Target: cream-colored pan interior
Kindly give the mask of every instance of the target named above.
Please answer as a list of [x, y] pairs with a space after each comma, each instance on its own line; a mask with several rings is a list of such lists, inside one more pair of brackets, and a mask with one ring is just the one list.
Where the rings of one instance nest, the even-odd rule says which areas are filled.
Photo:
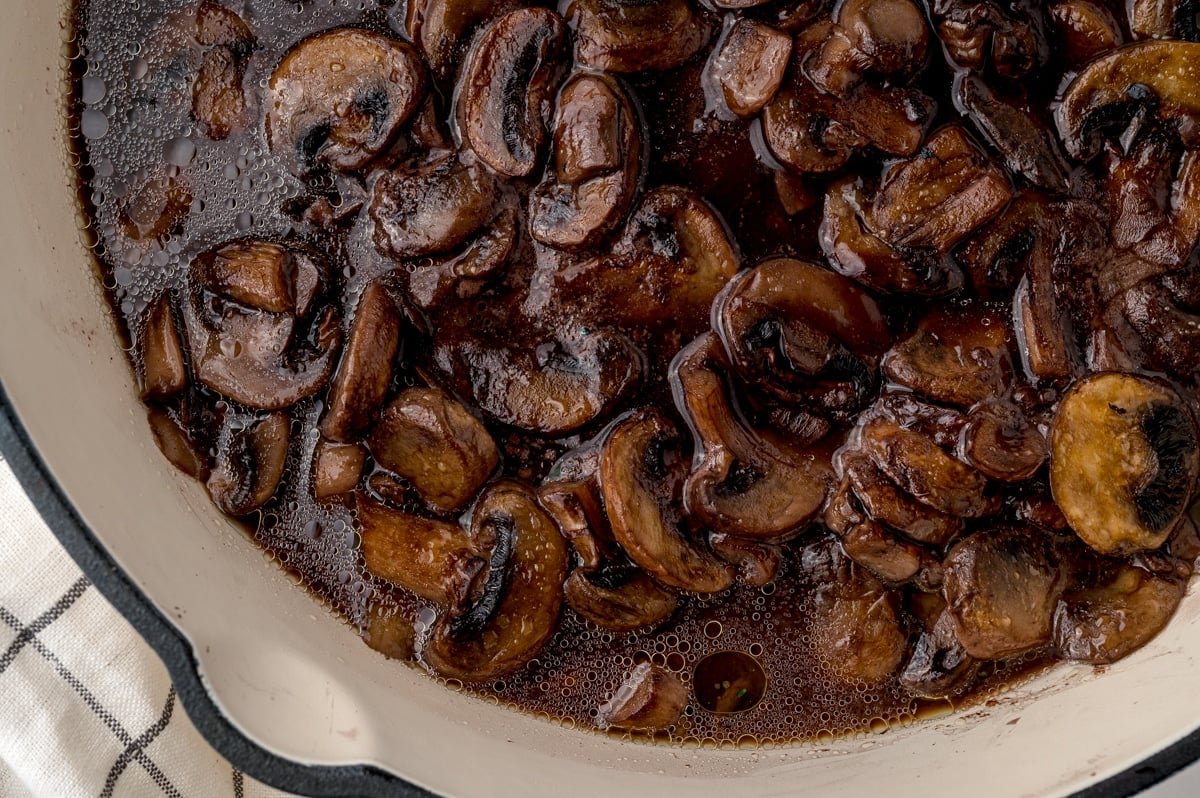
[[211, 697], [232, 722], [257, 744], [299, 762], [337, 764], [372, 763], [440, 793], [467, 796], [651, 795], [655, 796], [942, 795], [966, 789], [973, 797], [1066, 794], [1115, 773], [1192, 732], [1199, 724], [1200, 597], [1189, 596], [1175, 622], [1151, 645], [1097, 677], [1088, 668], [1064, 667], [978, 711], [825, 746], [762, 750], [690, 750], [632, 744], [559, 727], [450, 692], [371, 651], [297, 587], [212, 508], [200, 487], [176, 474], [158, 454], [150, 437], [132, 380], [83, 247], [65, 140], [64, 83], [66, 8], [48, 0], [6, 0], [0, 50], [0, 376], [25, 427], [67, 495], [118, 564], [192, 643]]

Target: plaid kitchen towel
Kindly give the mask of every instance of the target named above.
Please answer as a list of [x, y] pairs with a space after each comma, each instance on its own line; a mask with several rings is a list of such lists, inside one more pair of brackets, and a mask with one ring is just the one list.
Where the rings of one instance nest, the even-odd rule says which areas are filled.
[[208, 797], [285, 796], [243, 775], [207, 745], [183, 712], [163, 664], [132, 628], [90, 584], [37, 515], [6, 464], [0, 458], [0, 798], [56, 798], [134, 796]]

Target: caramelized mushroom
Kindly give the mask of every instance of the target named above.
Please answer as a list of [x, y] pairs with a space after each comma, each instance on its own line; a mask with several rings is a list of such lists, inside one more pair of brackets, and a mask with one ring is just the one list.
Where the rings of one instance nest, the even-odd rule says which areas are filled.
[[180, 176], [163, 176], [149, 180], [139, 188], [130, 192], [120, 203], [118, 221], [123, 234], [134, 241], [155, 241], [179, 230], [190, 211], [193, 201], [193, 194], [187, 183]]
[[887, 75], [911, 75], [923, 69], [926, 60], [929, 32], [923, 11], [911, 0], [847, 0], [838, 6], [834, 19], [843, 29], [850, 45], [874, 70]]
[[495, 443], [485, 427], [462, 405], [436, 388], [409, 388], [399, 394], [383, 411], [368, 439], [369, 449], [378, 464], [408, 481], [432, 511], [444, 514], [461, 509], [479, 490], [499, 464], [499, 454]]
[[709, 332], [681, 350], [671, 365], [670, 380], [677, 408], [687, 421], [695, 439], [694, 462], [685, 486], [685, 506], [692, 517], [716, 531], [757, 540], [777, 541], [792, 536], [814, 519], [820, 510], [832, 482], [832, 469], [828, 449], [801, 450], [767, 431], [750, 429], [738, 416], [729, 399], [726, 376], [730, 367], [716, 335]]
[[1067, 379], [1074, 373], [1077, 359], [1068, 336], [1068, 320], [1058, 297], [1053, 272], [1053, 261], [1049, 243], [1040, 237], [1034, 243], [1029, 253], [1025, 274], [1014, 293], [1013, 312], [1018, 347], [1025, 370], [1032, 380], [1059, 381]]
[[1015, 482], [1032, 478], [1047, 459], [1049, 452], [1045, 436], [1013, 402], [993, 401], [972, 409], [961, 443], [962, 457], [988, 477], [1002, 481]]
[[736, 567], [738, 578], [743, 584], [753, 587], [762, 587], [775, 581], [783, 565], [785, 556], [783, 548], [777, 545], [766, 544], [717, 532], [709, 534], [708, 544], [718, 558]]
[[1004, 78], [1019, 78], [1027, 75], [1043, 62], [1047, 50], [1040, 24], [1040, 6], [1031, 12], [1030, 6], [1013, 3], [1003, 4], [986, 0], [975, 2], [968, 0], [934, 0], [930, 8], [935, 27], [949, 60], [959, 67], [978, 72], [990, 67]]
[[957, 544], [947, 555], [943, 580], [943, 592], [961, 644], [968, 654], [979, 659], [1002, 659], [1040, 647], [1051, 641], [1055, 611], [1067, 581], [1054, 546], [1045, 534], [1031, 529], [1013, 528], [978, 532]]
[[139, 340], [143, 368], [141, 398], [145, 400], [162, 400], [180, 392], [187, 386], [187, 375], [181, 343], [175, 325], [169, 294], [165, 293], [152, 305]]
[[215, 505], [225, 513], [236, 516], [246, 515], [258, 509], [273, 496], [282, 478], [289, 448], [290, 420], [285, 413], [273, 413], [259, 419], [234, 418], [227, 420], [226, 428], [221, 433], [215, 462], [205, 484]]
[[231, 10], [215, 2], [204, 0], [196, 9], [195, 41], [206, 49], [192, 87], [192, 112], [202, 133], [215, 140], [223, 140], [234, 132], [245, 128], [247, 121], [247, 99], [242, 84], [249, 56], [256, 45], [256, 39], [245, 21]]
[[[1080, 67], [1101, 54], [1116, 48], [1123, 43], [1123, 35], [1119, 25], [1108, 8], [1091, 0], [1061, 0], [1050, 7], [1048, 15], [1058, 29], [1068, 62], [1075, 67]], [[1174, 0], [1166, 0], [1165, 5], [1174, 5]], [[1157, 0], [1150, 0], [1153, 5], [1161, 5]]]
[[1197, 305], [1189, 295], [1181, 296], [1170, 288], [1171, 279], [1170, 275], [1160, 279], [1147, 279], [1126, 292], [1121, 301], [1124, 317], [1135, 332], [1148, 363], [1185, 378], [1194, 373], [1196, 363], [1200, 361], [1200, 316], [1197, 312]]
[[268, 147], [292, 173], [304, 177], [317, 170], [352, 171], [364, 168], [389, 145], [403, 124], [418, 111], [425, 96], [427, 77], [419, 54], [412, 45], [360, 29], [338, 28], [306, 39], [289, 50], [271, 76], [268, 86], [266, 130]]
[[651, 3], [634, 0], [569, 0], [564, 15], [575, 34], [575, 58], [581, 65], [595, 70], [620, 73], [670, 69], [684, 64], [708, 42], [712, 32], [708, 20], [694, 8], [689, 0], [661, 0]]
[[736, 18], [724, 31], [707, 64], [705, 87], [711, 104], [715, 99], [735, 115], [745, 117], [755, 115], [771, 100], [782, 83], [792, 50], [792, 40], [790, 36], [765, 24], [746, 18]]
[[614, 538], [633, 561], [664, 584], [697, 593], [716, 593], [725, 590], [733, 580], [732, 569], [687, 537], [682, 525], [681, 489], [686, 467], [678, 451], [681, 442], [673, 425], [656, 411], [640, 410], [625, 416], [611, 427], [605, 439], [600, 460], [600, 487]]
[[473, 235], [459, 250], [432, 260], [425, 260], [416, 264], [411, 272], [405, 271], [408, 278], [407, 294], [411, 301], [423, 310], [437, 309], [453, 294], [460, 298], [473, 297], [482, 290], [488, 280], [498, 276], [517, 250], [520, 224], [519, 212], [514, 203], [505, 202], [493, 220]]
[[391, 382], [393, 361], [399, 349], [401, 317], [394, 302], [382, 284], [376, 281], [366, 287], [358, 304], [339, 368], [332, 382], [328, 398], [328, 406], [320, 426], [322, 434], [332, 440], [344, 442], [354, 439], [371, 425], [386, 396]]
[[1200, 40], [1196, 8], [1189, 0], [1131, 0], [1126, 6], [1129, 19], [1129, 27], [1135, 38], [1146, 38], [1194, 41]]
[[958, 638], [953, 616], [947, 611], [942, 611], [930, 630], [920, 633], [908, 662], [900, 675], [900, 684], [910, 693], [921, 698], [934, 699], [954, 696], [968, 688], [979, 670], [979, 662], [966, 652]]
[[411, 0], [406, 5], [405, 30], [410, 40], [423, 52], [435, 79], [446, 96], [450, 95], [455, 72], [465, 60], [465, 52], [471, 40], [471, 34], [477, 27], [520, 7], [518, 0]]
[[348, 494], [358, 485], [365, 464], [366, 452], [362, 445], [339, 443], [322, 440], [317, 444], [313, 458], [313, 492], [318, 501]]
[[487, 165], [502, 175], [517, 177], [529, 175], [537, 164], [547, 135], [548, 108], [565, 71], [567, 32], [561, 17], [551, 10], [531, 7], [515, 10], [492, 22], [480, 35], [464, 68], [458, 91], [458, 117], [464, 143]]
[[503, 676], [522, 667], [539, 652], [554, 632], [561, 606], [567, 563], [566, 545], [550, 517], [542, 510], [532, 492], [516, 482], [498, 482], [487, 488], [472, 511], [470, 539], [478, 549], [491, 551], [488, 569], [480, 575], [471, 603], [465, 610], [442, 612], [420, 654], [427, 665], [445, 677], [476, 682]]
[[612, 697], [600, 706], [596, 715], [596, 722], [602, 729], [613, 728], [647, 731], [663, 730], [673, 726], [679, 719], [688, 702], [688, 689], [675, 674], [649, 662], [643, 662], [635, 666], [631, 674]]
[[322, 296], [327, 287], [326, 266], [311, 252], [294, 244], [285, 245], [250, 239], [232, 242], [195, 257], [189, 271], [190, 289], [182, 303], [183, 319], [192, 368], [199, 382], [243, 404], [263, 410], [280, 410], [323, 389], [335, 367], [341, 336], [337, 310]]
[[366, 611], [360, 626], [360, 636], [369, 647], [381, 653], [389, 659], [410, 660], [415, 656], [417, 634], [413, 617], [399, 607], [377, 602]]
[[1136, 375], [1102, 373], [1076, 383], [1060, 403], [1051, 430], [1050, 481], [1053, 496], [1075, 532], [1092, 548], [1110, 556], [1127, 554], [1160, 547], [1190, 504], [1200, 467], [1196, 426], [1179, 396], [1166, 384]]
[[573, 610], [602, 628], [621, 633], [629, 632], [655, 625], [670, 617], [679, 604], [677, 596], [656, 583], [652, 578], [635, 566], [627, 565], [611, 565], [594, 570], [577, 569], [568, 577], [564, 586], [566, 601]]
[[[855, 495], [872, 519], [899, 531], [913, 540], [939, 547], [943, 546], [962, 533], [965, 524], [960, 517], [941, 512], [919, 501], [901, 490], [879, 470], [863, 452], [848, 450], [841, 453], [841, 468]], [[845, 534], [829, 524], [827, 510], [827, 525], [841, 534]]]
[[188, 431], [171, 413], [159, 407], [148, 408], [147, 416], [153, 438], [158, 448], [170, 463], [185, 474], [202, 482], [207, 481], [209, 474], [209, 464], [201, 449], [192, 439]]

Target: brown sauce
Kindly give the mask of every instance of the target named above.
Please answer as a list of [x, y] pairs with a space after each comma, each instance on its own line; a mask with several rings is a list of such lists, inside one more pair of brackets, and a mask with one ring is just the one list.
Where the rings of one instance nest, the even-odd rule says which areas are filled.
[[[862, 732], [916, 719], [947, 703], [972, 702], [1059, 658], [1109, 662], [1141, 645], [1075, 649], [1060, 630], [1016, 642], [981, 629], [964, 680], [916, 692], [900, 675], [936, 634], [949, 572], [969, 582], [990, 556], [1006, 568], [1008, 530], [1020, 529], [1053, 552], [1028, 554], [1046, 599], [1046, 624], [1090, 623], [1111, 610], [1115, 583], [1154, 631], [1170, 616], [1200, 548], [1190, 521], [1176, 512], [1159, 540], [1098, 553], [1081, 542], [1050, 499], [1047, 457], [985, 457], [975, 442], [994, 431], [976, 399], [954, 400], [958, 386], [923, 388], [904, 369], [924, 353], [888, 359], [863, 396], [836, 406], [785, 402], [756, 388], [735, 399], [742, 413], [777, 436], [800, 435], [770, 412], [789, 408], [829, 429], [811, 448], [840, 453], [821, 510], [769, 542], [779, 571], [762, 587], [745, 577], [712, 595], [682, 591], [668, 619], [633, 632], [604, 630], [564, 604], [551, 637], [531, 660], [511, 672], [474, 683], [438, 677], [440, 681], [579, 728], [596, 728], [596, 715], [639, 663], [650, 662], [690, 689], [679, 720], [649, 733], [659, 740], [771, 745]], [[482, 421], [499, 449], [499, 475], [535, 486], [551, 479], [554, 463], [632, 408], [655, 407], [687, 434], [667, 377], [677, 352], [710, 328], [709, 308], [621, 328], [644, 358], [644, 379], [612, 407], [562, 434], [523, 430], [479, 409], [476, 377], [442, 367], [438, 348], [495, 341], [530, 350], [567, 328], [584, 339], [605, 325], [615, 293], [554, 294], [557, 275], [580, 264], [523, 234], [502, 271], [466, 292], [417, 308], [415, 275], [433, 268], [435, 257], [390, 257], [377, 245], [368, 208], [378, 172], [418, 152], [394, 149], [353, 174], [296, 176], [263, 134], [270, 79], [284, 54], [309, 35], [346, 26], [405, 40], [405, 2], [244, 0], [227, 4], [252, 31], [252, 44], [235, 30], [214, 46], [194, 35], [197, 2], [80, 0], [76, 108], [81, 184], [104, 282], [139, 378], [148, 379], [144, 353], [159, 298], [167, 296], [176, 315], [187, 301], [197, 258], [230, 241], [250, 238], [305, 246], [328, 263], [325, 299], [345, 341], [368, 285], [386, 281], [401, 306], [403, 333], [387, 379], [388, 400], [407, 388], [432, 385], [449, 390]], [[833, 171], [804, 173], [780, 161], [763, 115], [714, 110], [709, 54], [725, 40], [722, 11], [687, 3], [688, 12], [711, 28], [704, 45], [680, 65], [621, 76], [647, 145], [636, 197], [595, 252], [606, 250], [649, 190], [668, 185], [687, 187], [716, 210], [743, 269], [780, 256], [828, 263], [819, 231], [834, 179], [853, 174], [875, 182], [887, 164], [935, 159], [928, 136], [948, 123], [960, 126], [1007, 186], [1000, 208], [1037, 195], [1060, 203], [1046, 216], [1066, 219], [1072, 199], [1087, 205], [1078, 218], [1097, 221], [1096, 252], [1129, 252], [1135, 246], [1105, 237], [1115, 220], [1102, 165], [1064, 157], [1048, 108], [1082, 59], [1060, 53], [1070, 40], [1041, 3], [994, 12], [1006, 20], [995, 36], [1033, 36], [1032, 67], [1000, 60], [964, 65], [930, 33], [925, 65], [912, 80], [895, 73], [878, 85], [921, 92], [930, 102], [910, 159], [859, 142]], [[331, 399], [325, 387], [278, 407], [288, 431], [284, 476], [265, 502], [227, 494], [255, 542], [382, 652], [426, 664], [418, 649], [442, 609], [365, 569], [362, 525], [349, 494], [315, 499], [311, 468]], [[1194, 421], [1195, 377], [1152, 354], [1124, 321], [1105, 335], [1080, 329], [1086, 310], [1063, 311], [1070, 361], [1061, 377], [1031, 374], [1028, 331], [1009, 331], [998, 383], [983, 375], [985, 399], [1021, 417], [995, 435], [1032, 435], [1045, 448], [1064, 393], [1092, 372], [1134, 371], [1173, 391], [1193, 433], [1171, 443], [1181, 486], [1165, 500], [1185, 507], [1196, 482]], [[938, 312], [968, 317], [966, 341], [984, 324], [1010, 325], [1022, 275], [1033, 274], [1030, 234], [1018, 233], [973, 268], [962, 253], [983, 243], [996, 209], [946, 247], [962, 287], [948, 291], [888, 291], [866, 281], [895, 351], [905, 343], [954, 329], [921, 327]], [[924, 541], [872, 523], [839, 532], [844, 544], [825, 527], [839, 494], [862, 516], [860, 475], [879, 491], [915, 488], [900, 440], [959, 460], [948, 490], [978, 503], [947, 521], [950, 501], [918, 501], [917, 511], [956, 528]], [[163, 417], [191, 433], [202, 472], [211, 471], [219, 450], [265, 414], [196, 381], [190, 352], [187, 387], [149, 400]], [[1052, 142], [1054, 167], [1035, 160], [1024, 175], [977, 128], [988, 125], [957, 96], [956, 74], [989, 90], [1012, 90]], [[219, 47], [239, 74], [244, 107], [228, 131], [195, 115], [196, 74]], [[397, 509], [455, 524], [467, 505], [434, 514], [402, 479], [390, 494], [374, 447], [355, 489]], [[833, 17], [825, 6], [773, 0], [727, 18], [754, 19], [801, 37]], [[1196, 266], [1194, 233], [1180, 259], [1145, 279], [1185, 282]], [[866, 660], [889, 633], [901, 635], [897, 660], [877, 675]], [[525, 201], [547, 168], [545, 144], [530, 176], [501, 181]], [[758, 665], [748, 675], [721, 677], [719, 652], [741, 652]], [[1080, 8], [1113, 18], [1118, 36], [1130, 40], [1124, 6], [1075, 2]], [[1172, 164], [1191, 153], [1169, 122], [1156, 131]], [[918, 556], [921, 566], [880, 575], [874, 545], [885, 547], [887, 564]], [[939, 1], [919, 14], [945, 21], [970, 4]], [[435, 115], [449, 119], [452, 79], [431, 94]], [[898, 426], [897, 437], [860, 444], [871, 423]], [[1165, 423], [1159, 413], [1142, 425], [1152, 444]], [[1108, 360], [1084, 350], [1113, 342], [1119, 354]], [[692, 691], [693, 670], [707, 658], [706, 684]], [[372, 625], [380, 617], [400, 618], [401, 631]], [[781, 201], [780, 180], [802, 198]], [[861, 592], [885, 604], [883, 621]], [[723, 489], [738, 492], [736, 464]], [[764, 475], [744, 463], [747, 485]], [[984, 487], [972, 494], [963, 481], [977, 478]], [[975, 536], [981, 550], [955, 545]], [[861, 628], [867, 641], [846, 640]]]

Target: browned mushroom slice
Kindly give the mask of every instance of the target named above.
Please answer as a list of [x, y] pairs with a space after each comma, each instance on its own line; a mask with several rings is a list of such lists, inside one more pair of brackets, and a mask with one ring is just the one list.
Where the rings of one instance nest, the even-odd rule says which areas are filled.
[[707, 19], [694, 8], [689, 0], [663, 0], [648, 4], [639, 0], [572, 0], [566, 4], [565, 17], [575, 33], [575, 58], [581, 65], [600, 71], [621, 73], [670, 69], [686, 62], [709, 41], [712, 31]]
[[134, 241], [152, 241], [178, 230], [189, 213], [193, 202], [193, 192], [180, 176], [152, 178], [140, 187], [131, 191], [119, 204], [118, 223], [123, 234]]
[[961, 444], [963, 457], [988, 477], [1002, 481], [1015, 482], [1032, 478], [1047, 459], [1049, 450], [1045, 437], [1033, 422], [1014, 403], [1003, 401], [994, 401], [976, 407], [969, 415], [970, 420], [964, 432]]
[[486, 549], [481, 547], [459, 525], [429, 519], [389, 507], [359, 492], [355, 494], [357, 516], [361, 526], [362, 552], [366, 569], [372, 574], [444, 607], [460, 608], [468, 601], [473, 581], [485, 566]]
[[362, 474], [366, 455], [365, 449], [359, 444], [336, 443], [322, 440], [317, 444], [313, 458], [313, 492], [318, 501], [348, 494], [357, 486]]
[[816, 517], [830, 488], [833, 476], [828, 447], [801, 450], [771, 433], [749, 429], [730, 402], [726, 375], [730, 367], [716, 335], [708, 332], [681, 350], [670, 367], [670, 380], [676, 405], [691, 427], [696, 443], [693, 467], [685, 486], [685, 504], [690, 515], [714, 530], [741, 537], [772, 541], [785, 539], [799, 532]]
[[332, 440], [345, 442], [356, 438], [370, 426], [383, 403], [391, 382], [393, 361], [399, 349], [401, 317], [394, 302], [382, 284], [376, 281], [366, 287], [358, 304], [354, 319], [343, 353], [341, 364], [332, 382], [328, 398], [328, 407], [321, 421], [321, 433]]
[[192, 113], [202, 133], [212, 139], [221, 140], [228, 138], [234, 132], [244, 129], [247, 122], [247, 103], [242, 84], [245, 66], [232, 48], [222, 46], [210, 49], [204, 56], [193, 85]]
[[201, 46], [230, 46], [253, 41], [254, 37], [247, 23], [235, 12], [223, 5], [212, 0], [203, 0], [196, 8], [196, 20], [195, 39]]
[[455, 72], [465, 60], [465, 51], [470, 41], [472, 31], [482, 24], [520, 7], [518, 0], [411, 0], [406, 7], [405, 30], [409, 39], [423, 51], [435, 79], [446, 95], [450, 95]]
[[569, 78], [560, 93], [554, 124], [554, 170], [531, 194], [529, 200], [529, 231], [537, 241], [561, 249], [589, 248], [612, 231], [625, 215], [634, 196], [641, 170], [642, 143], [639, 119], [631, 100], [618, 83], [609, 76], [581, 73]]
[[847, 556], [885, 582], [899, 584], [913, 579], [919, 572], [926, 559], [925, 554], [921, 547], [894, 534], [872, 520], [851, 526], [841, 538], [843, 548]]
[[142, 366], [142, 385], [141, 396], [143, 400], [159, 400], [167, 398], [183, 390], [187, 384], [187, 376], [181, 343], [175, 325], [169, 294], [164, 293], [152, 306], [139, 340]]
[[[1068, 63], [1073, 67], [1078, 68], [1105, 52], [1115, 49], [1123, 43], [1123, 35], [1120, 26], [1108, 8], [1091, 0], [1061, 0], [1050, 7], [1048, 15], [1058, 30]], [[1167, 5], [1174, 5], [1175, 0], [1167, 0]], [[1156, 5], [1158, 0], [1152, 0]]]
[[492, 552], [487, 570], [481, 574], [469, 607], [460, 612], [444, 612], [436, 622], [421, 654], [427, 665], [445, 677], [474, 682], [495, 678], [516, 671], [535, 656], [554, 633], [561, 607], [567, 568], [566, 545], [551, 518], [541, 509], [532, 491], [515, 482], [498, 482], [486, 489], [471, 514], [471, 541], [478, 547]]
[[462, 405], [438, 389], [409, 388], [398, 395], [382, 413], [368, 440], [369, 449], [378, 464], [411, 482], [428, 507], [438, 513], [449, 513], [460, 509], [472, 498], [498, 465], [499, 455], [495, 443], [485, 427]]
[[677, 722], [688, 702], [688, 689], [675, 674], [648, 661], [636, 665], [631, 674], [611, 698], [600, 706], [596, 715], [596, 722], [602, 729], [613, 728], [646, 731], [656, 731], [669, 728]]
[[600, 488], [615, 539], [633, 561], [664, 584], [697, 593], [718, 593], [729, 587], [733, 579], [732, 569], [684, 535], [680, 491], [687, 468], [679, 452], [681, 442], [673, 425], [655, 410], [642, 410], [627, 415], [611, 427], [605, 440], [600, 460]]
[[417, 636], [415, 619], [400, 607], [379, 602], [372, 605], [365, 613], [360, 626], [360, 636], [367, 645], [390, 659], [411, 660], [415, 657]]
[[1019, 284], [1013, 298], [1013, 312], [1018, 349], [1026, 372], [1033, 380], [1061, 381], [1070, 377], [1076, 369], [1074, 351], [1068, 336], [1068, 319], [1056, 295], [1056, 283], [1053, 276], [1053, 262], [1049, 244], [1042, 238], [1033, 243], [1027, 262], [1026, 273]]
[[911, 388], [926, 398], [966, 408], [1005, 391], [1013, 378], [1013, 366], [1010, 351], [1011, 331], [1004, 313], [995, 306], [976, 304], [936, 307], [924, 315], [912, 335], [892, 348], [883, 359], [882, 369], [894, 381]]
[[843, 99], [856, 87], [863, 83], [868, 66], [866, 56], [856, 49], [847, 32], [839, 23], [831, 25], [818, 23], [800, 36], [799, 41], [802, 47], [819, 32], [825, 38], [804, 57], [798, 59], [802, 74], [821, 91]]
[[491, 23], [480, 35], [464, 68], [458, 91], [458, 118], [464, 144], [476, 153], [483, 162], [502, 175], [521, 177], [529, 175], [537, 164], [547, 135], [548, 109], [566, 69], [567, 30], [562, 18], [550, 9], [522, 8], [509, 13]]
[[999, 96], [980, 78], [974, 75], [962, 74], [955, 81], [955, 101], [967, 114], [983, 137], [998, 150], [1009, 170], [1022, 175], [1035, 184], [1059, 192], [1067, 191], [1067, 178], [1065, 164], [1057, 146], [1055, 137], [1045, 123], [1024, 103], [1018, 103]]
[[873, 418], [861, 428], [861, 446], [878, 468], [900, 487], [920, 502], [950, 515], [972, 518], [990, 515], [999, 509], [998, 499], [987, 492], [988, 483], [985, 477], [975, 469], [957, 460], [927, 437], [884, 418]]
[[894, 246], [931, 249], [940, 254], [946, 253], [973, 230], [999, 213], [1012, 198], [1012, 189], [1006, 173], [992, 164], [960, 127], [948, 126], [934, 132], [919, 155], [895, 165], [887, 172], [872, 203], [867, 220], [871, 229]]
[[1063, 598], [1055, 617], [1055, 644], [1058, 654], [1066, 659], [1097, 664], [1109, 664], [1123, 658], [1146, 644], [1162, 630], [1174, 614], [1187, 589], [1187, 568], [1181, 574], [1171, 570], [1156, 572], [1138, 565], [1121, 563], [1100, 584], [1069, 592]]
[[267, 142], [271, 150], [291, 172], [303, 177], [316, 170], [355, 171], [366, 166], [389, 145], [400, 128], [419, 108], [425, 97], [427, 78], [419, 53], [412, 45], [360, 29], [338, 28], [306, 39], [289, 50], [272, 74], [268, 86], [266, 125]]
[[669, 618], [678, 605], [678, 596], [659, 585], [650, 577], [634, 565], [612, 565], [594, 570], [577, 569], [567, 578], [564, 588], [566, 601], [575, 612], [604, 629], [625, 633], [657, 624]]
[[887, 154], [899, 156], [913, 156], [921, 146], [927, 126], [933, 117], [934, 102], [919, 90], [903, 87], [890, 87], [882, 88], [866, 82], [855, 88], [840, 107], [837, 117], [875, 148]]
[[957, 544], [947, 555], [943, 580], [943, 591], [958, 637], [967, 653], [979, 659], [1002, 659], [1051, 643], [1055, 610], [1066, 586], [1067, 579], [1054, 546], [1045, 533], [1027, 528], [1013, 528], [979, 532]]
[[948, 259], [928, 250], [899, 248], [894, 247], [875, 234], [867, 225], [862, 182], [853, 177], [847, 177], [831, 184], [827, 190], [819, 235], [820, 247], [838, 272], [882, 293], [889, 294], [900, 293], [927, 296], [939, 296], [956, 291], [963, 285], [963, 275], [956, 265]]
[[1126, 4], [1131, 31], [1137, 39], [1160, 39], [1196, 41], [1200, 40], [1196, 7], [1188, 0], [1133, 0]]
[[469, 341], [456, 349], [466, 370], [475, 402], [484, 411], [501, 423], [545, 434], [565, 434], [606, 415], [641, 382], [644, 356], [624, 335], [610, 331], [590, 329], [580, 334], [566, 335], [533, 348], [503, 348]]
[[944, 610], [930, 629], [919, 636], [909, 660], [900, 676], [900, 684], [910, 693], [918, 697], [931, 699], [951, 697], [960, 694], [968, 688], [979, 670], [979, 662], [966, 652], [958, 638], [952, 614]]
[[1194, 373], [1196, 365], [1200, 360], [1200, 314], [1183, 302], [1159, 280], [1148, 279], [1129, 290], [1122, 298], [1123, 314], [1136, 333], [1148, 363], [1184, 377]]
[[[1152, 131], [1143, 133], [1120, 154], [1110, 150], [1107, 194], [1111, 217], [1111, 239], [1117, 249], [1131, 249], [1141, 260], [1160, 265], [1162, 270], [1175, 268], [1184, 264], [1194, 249], [1200, 230], [1200, 151], [1181, 151], [1175, 134]], [[1169, 191], [1162, 190], [1170, 183]]]
[[792, 40], [790, 36], [765, 24], [746, 18], [737, 18], [724, 32], [707, 65], [705, 88], [710, 95], [710, 102], [716, 99], [735, 115], [744, 117], [756, 114], [771, 100], [782, 83], [792, 50]]
[[273, 413], [260, 419], [235, 418], [228, 421], [226, 429], [222, 432], [213, 469], [205, 484], [215, 505], [225, 513], [236, 516], [246, 515], [258, 509], [273, 496], [282, 478], [289, 448], [290, 420], [285, 413]]
[[783, 565], [784, 551], [782, 547], [739, 538], [719, 532], [709, 534], [709, 546], [718, 557], [737, 568], [739, 582], [752, 587], [762, 587], [775, 581]]
[[960, 517], [940, 512], [906, 494], [880, 472], [866, 455], [860, 452], [846, 451], [840, 456], [843, 473], [853, 487], [853, 493], [873, 519], [901, 532], [915, 541], [941, 547], [962, 533], [965, 524]]
[[207, 481], [209, 473], [209, 464], [200, 447], [194, 442], [186, 429], [167, 411], [161, 408], [152, 406], [148, 410], [147, 414], [151, 432], [157, 447], [172, 465], [189, 476], [200, 481]]
[[923, 11], [911, 0], [848, 0], [837, 7], [835, 20], [845, 31], [846, 36], [854, 50], [861, 55], [874, 70], [887, 75], [912, 75], [925, 66], [929, 35], [928, 27]]
[[831, 118], [833, 110], [814, 103], [811, 92], [785, 85], [762, 110], [762, 130], [765, 142], [772, 155], [783, 165], [803, 174], [821, 174], [836, 171], [844, 165], [856, 148], [866, 144], [864, 137], [843, 122]]
[[243, 404], [263, 410], [279, 410], [320, 391], [331, 377], [341, 340], [340, 323], [336, 309], [324, 301], [325, 266], [314, 254], [294, 244], [285, 245], [244, 239], [208, 251], [195, 258], [190, 268], [190, 289], [182, 303], [184, 327], [192, 366], [198, 381]]
[[714, 307], [714, 321], [728, 354], [743, 377], [790, 400], [818, 381], [829, 396], [846, 397], [850, 407], [863, 403], [877, 383], [876, 360], [891, 342], [891, 334], [876, 302], [852, 281], [810, 262], [791, 259], [773, 259], [735, 277]]
[[497, 179], [472, 157], [443, 153], [426, 162], [407, 165], [386, 173], [376, 182], [369, 210], [374, 226], [373, 238], [377, 248], [390, 257], [400, 259], [450, 251], [463, 244], [495, 215], [502, 190]]
[[1028, 74], [1044, 60], [1047, 48], [1041, 33], [1041, 26], [1027, 16], [1026, 6], [966, 0], [935, 0], [931, 5], [931, 15], [944, 49], [951, 62], [960, 67], [979, 72], [990, 66], [1003, 78], [1019, 78]]
[[503, 267], [510, 262], [517, 249], [520, 232], [519, 210], [514, 203], [503, 202], [500, 210], [492, 221], [470, 238], [462, 248], [436, 259], [423, 259], [405, 273], [408, 279], [407, 295], [421, 310], [435, 309], [453, 295], [462, 298], [474, 297], [484, 288], [488, 281], [500, 274]]
[[1075, 533], [1096, 551], [1115, 556], [1161, 547], [1191, 502], [1200, 466], [1196, 427], [1186, 406], [1177, 393], [1165, 383], [1134, 375], [1103, 373], [1078, 382], [1061, 401], [1051, 431], [1050, 482], [1053, 495]]
[[1200, 43], [1169, 41], [1149, 41], [1126, 45], [1101, 56], [1079, 72], [1063, 94], [1061, 102], [1055, 109], [1055, 120], [1064, 145], [1070, 154], [1081, 159], [1090, 158], [1098, 152], [1102, 137], [1114, 129], [1119, 134], [1140, 107], [1151, 107], [1158, 118], [1165, 121], [1178, 120], [1192, 131], [1185, 135], [1185, 145], [1195, 145], [1196, 136], [1194, 120], [1200, 116], [1200, 92], [1196, 89], [1200, 78]]

